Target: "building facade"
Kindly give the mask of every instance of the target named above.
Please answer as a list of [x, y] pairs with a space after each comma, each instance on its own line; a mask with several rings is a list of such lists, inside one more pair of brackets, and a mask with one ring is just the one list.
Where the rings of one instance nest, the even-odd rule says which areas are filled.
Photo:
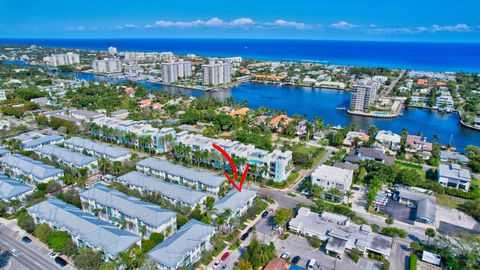
[[203, 84], [206, 85], [216, 85], [232, 83], [231, 82], [232, 71], [231, 64], [227, 63], [217, 63], [215, 64], [210, 64], [204, 65], [202, 66], [203, 70]]
[[122, 65], [121, 60], [117, 59], [105, 59], [103, 60], [94, 60], [92, 65], [95, 73], [117, 73], [122, 71]]
[[68, 52], [69, 53], [61, 54], [53, 54], [49, 56], [44, 57], [43, 60], [47, 65], [54, 66], [58, 66], [73, 65], [80, 64], [80, 58], [79, 54]]
[[360, 111], [367, 112], [372, 104], [376, 100], [379, 87], [379, 82], [370, 80], [361, 80], [354, 85], [351, 92], [350, 109], [352, 111]]

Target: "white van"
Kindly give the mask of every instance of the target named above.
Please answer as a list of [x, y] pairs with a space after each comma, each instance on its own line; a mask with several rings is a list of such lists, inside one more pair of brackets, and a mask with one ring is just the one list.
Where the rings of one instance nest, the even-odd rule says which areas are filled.
[[307, 264], [307, 269], [309, 270], [313, 270], [316, 263], [316, 260], [314, 259], [310, 259]]

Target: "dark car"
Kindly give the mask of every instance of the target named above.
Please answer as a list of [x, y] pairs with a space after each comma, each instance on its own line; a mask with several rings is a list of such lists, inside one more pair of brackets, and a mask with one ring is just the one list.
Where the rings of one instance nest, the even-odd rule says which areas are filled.
[[267, 212], [269, 211], [264, 211], [261, 216], [263, 218], [267, 217], [269, 213]]
[[30, 244], [32, 241], [29, 237], [25, 236], [21, 238], [21, 241], [26, 244]]
[[243, 241], [247, 239], [249, 235], [249, 233], [247, 232], [243, 234], [240, 239]]
[[250, 227], [247, 231], [248, 235], [249, 234], [253, 231], [253, 227]]
[[67, 265], [68, 264], [64, 259], [59, 256], [58, 255], [55, 259], [55, 263], [60, 266], [63, 267]]
[[296, 256], [292, 258], [291, 262], [292, 264], [296, 264], [300, 261], [301, 257], [300, 256]]

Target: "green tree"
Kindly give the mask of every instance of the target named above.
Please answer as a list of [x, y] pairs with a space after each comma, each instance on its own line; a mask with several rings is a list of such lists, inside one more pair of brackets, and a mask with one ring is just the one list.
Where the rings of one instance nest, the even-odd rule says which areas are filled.
[[150, 236], [150, 240], [151, 240], [157, 244], [160, 244], [164, 239], [164, 235], [161, 233], [151, 233]]
[[275, 224], [282, 227], [292, 218], [293, 213], [291, 209], [287, 208], [279, 208], [276, 212], [274, 219]]
[[97, 252], [94, 252], [92, 249], [88, 248], [83, 248], [79, 250], [78, 254], [74, 256], [74, 263], [77, 268], [83, 270], [98, 270], [103, 263], [103, 260], [101, 254]]
[[46, 224], [39, 224], [35, 226], [34, 235], [36, 237], [43, 242], [46, 243], [52, 231], [52, 229]]
[[394, 222], [393, 218], [389, 217], [385, 219], [385, 223], [389, 226], [393, 224]]
[[425, 231], [425, 235], [428, 236], [427, 246], [428, 246], [431, 238], [435, 237], [436, 233], [435, 229], [431, 228], [427, 228]]

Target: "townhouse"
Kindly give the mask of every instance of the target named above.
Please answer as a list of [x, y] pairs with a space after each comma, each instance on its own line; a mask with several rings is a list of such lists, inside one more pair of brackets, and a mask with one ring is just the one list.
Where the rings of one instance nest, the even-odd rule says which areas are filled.
[[440, 185], [447, 187], [459, 189], [466, 191], [469, 190], [472, 179], [470, 172], [466, 169], [463, 169], [460, 165], [456, 164], [440, 164], [437, 170], [437, 179]]
[[76, 152], [69, 149], [60, 147], [55, 145], [43, 145], [34, 151], [42, 157], [54, 160], [71, 168], [78, 169], [87, 169], [91, 173], [96, 172], [98, 167], [98, 162], [96, 158], [89, 156], [85, 155], [82, 153]]
[[68, 232], [78, 247], [89, 247], [102, 254], [104, 260], [113, 260], [122, 252], [127, 251], [133, 244], [140, 244], [141, 238], [133, 233], [122, 230], [107, 222], [100, 220], [92, 214], [84, 212], [80, 209], [72, 205], [66, 203], [56, 198], [51, 198], [28, 208], [27, 211], [33, 217], [35, 224], [47, 224], [54, 229]]
[[222, 198], [216, 201], [214, 205], [214, 213], [216, 216], [223, 215], [228, 208], [230, 210], [230, 214], [227, 218], [240, 217], [253, 205], [253, 202], [257, 195], [255, 191], [247, 189], [243, 189], [240, 193], [235, 189], [231, 189], [229, 193], [228, 193]]
[[0, 173], [0, 199], [7, 203], [13, 200], [22, 200], [29, 194], [33, 193], [33, 188], [9, 177]]
[[[234, 158], [239, 158], [244, 159], [257, 168], [257, 170], [249, 170], [250, 175], [255, 173], [259, 176], [279, 182], [287, 179], [293, 169], [292, 152], [288, 151], [283, 152], [279, 150], [275, 150], [272, 152], [254, 148], [256, 146], [243, 144], [237, 141], [233, 141], [224, 139], [214, 139], [205, 137], [201, 135], [189, 133], [185, 131], [177, 134], [177, 144], [190, 147], [191, 149], [190, 154], [195, 152], [197, 150], [209, 153], [209, 160], [214, 160], [212, 165], [218, 168], [224, 168], [229, 164], [212, 146], [212, 144], [216, 144], [223, 148], [228, 154]], [[245, 165], [241, 165], [239, 169], [243, 170]]]
[[28, 157], [18, 154], [11, 154], [0, 158], [0, 163], [3, 172], [11, 176], [20, 180], [27, 180], [28, 182], [41, 183], [46, 183], [52, 180], [58, 181], [57, 180], [64, 175], [64, 171], [60, 169], [54, 167], [32, 159]]
[[97, 212], [100, 219], [123, 227], [127, 230], [139, 235], [148, 236], [152, 233], [161, 233], [167, 237], [171, 235], [176, 229], [176, 212], [162, 209], [158, 206], [151, 203], [145, 202], [135, 197], [129, 196], [116, 190], [111, 189], [102, 186], [98, 186], [80, 193], [80, 197], [83, 210], [93, 214]]
[[136, 171], [132, 171], [117, 178], [116, 181], [126, 185], [131, 189], [137, 190], [142, 194], [148, 195], [149, 194], [155, 194], [175, 205], [185, 206], [189, 207], [193, 210], [198, 205], [202, 207], [206, 199], [208, 194], [204, 192], [195, 190], [176, 184], [166, 182], [158, 178], [141, 173]]
[[192, 219], [185, 224], [172, 236], [159, 244], [148, 253], [148, 257], [154, 261], [159, 269], [164, 270], [171, 270], [182, 269], [194, 263], [200, 259], [203, 252], [212, 248], [210, 241], [215, 232], [215, 228], [214, 227], [193, 219]]
[[37, 148], [45, 145], [56, 144], [60, 143], [64, 141], [64, 137], [63, 136], [52, 134], [54, 135], [46, 135], [35, 138], [30, 140], [24, 141], [22, 143], [22, 149], [27, 151], [31, 151], [36, 149]]
[[[327, 198], [335, 200], [344, 201], [346, 200], [346, 197], [344, 196], [345, 192], [349, 190], [352, 184], [353, 178], [353, 170], [340, 168], [332, 166], [324, 165], [319, 166], [312, 172], [311, 177], [312, 184], [320, 186], [325, 192], [324, 195]], [[331, 192], [335, 188], [340, 194], [334, 194]]]
[[225, 177], [220, 175], [205, 171], [202, 171], [186, 167], [169, 162], [168, 161], [150, 157], [140, 161], [136, 164], [136, 169], [141, 172], [147, 174], [152, 175], [161, 179], [179, 184], [185, 185], [217, 195], [225, 181]]
[[127, 160], [132, 156], [130, 151], [103, 143], [99, 143], [94, 141], [78, 137], [73, 137], [64, 141], [64, 146], [75, 151], [79, 152], [83, 152], [87, 154], [96, 158], [105, 158], [111, 161], [123, 161]]

